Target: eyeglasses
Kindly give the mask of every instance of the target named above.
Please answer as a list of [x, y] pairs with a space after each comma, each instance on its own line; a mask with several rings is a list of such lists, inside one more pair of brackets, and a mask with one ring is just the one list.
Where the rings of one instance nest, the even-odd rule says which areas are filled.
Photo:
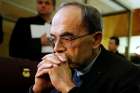
[[[86, 37], [87, 36], [92, 35], [88, 33], [88, 34], [83, 35], [79, 36], [73, 35], [64, 36], [60, 37], [60, 41], [63, 45], [64, 46], [68, 47], [72, 46], [72, 44], [75, 40]], [[51, 46], [54, 47], [57, 40], [55, 38], [51, 37], [50, 36], [49, 41]]]

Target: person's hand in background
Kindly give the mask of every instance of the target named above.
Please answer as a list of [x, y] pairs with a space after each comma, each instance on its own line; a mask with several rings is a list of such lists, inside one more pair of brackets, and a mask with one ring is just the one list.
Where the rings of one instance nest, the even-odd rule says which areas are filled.
[[46, 46], [48, 44], [48, 40], [47, 35], [46, 33], [42, 35], [41, 38], [41, 44], [42, 46]]

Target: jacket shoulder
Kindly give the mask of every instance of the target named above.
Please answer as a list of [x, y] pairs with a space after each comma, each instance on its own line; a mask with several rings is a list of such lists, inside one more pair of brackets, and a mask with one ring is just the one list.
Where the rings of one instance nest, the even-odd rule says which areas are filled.
[[35, 22], [38, 18], [36, 16], [32, 16], [30, 17], [22, 17], [17, 20], [17, 22], [26, 23], [31, 23]]

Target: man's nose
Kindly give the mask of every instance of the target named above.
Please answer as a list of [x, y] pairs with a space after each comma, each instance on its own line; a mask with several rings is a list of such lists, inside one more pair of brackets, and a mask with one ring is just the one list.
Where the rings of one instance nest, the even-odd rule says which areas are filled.
[[63, 44], [60, 40], [57, 40], [54, 45], [54, 52], [59, 53], [61, 53], [65, 51], [66, 49]]

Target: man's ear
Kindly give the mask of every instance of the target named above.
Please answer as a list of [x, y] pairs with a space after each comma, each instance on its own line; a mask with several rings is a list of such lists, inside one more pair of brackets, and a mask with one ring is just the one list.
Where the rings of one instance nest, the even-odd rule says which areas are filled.
[[93, 47], [94, 49], [99, 47], [101, 43], [102, 39], [102, 32], [95, 32], [95, 34], [93, 34], [93, 40], [92, 38], [93, 42]]

